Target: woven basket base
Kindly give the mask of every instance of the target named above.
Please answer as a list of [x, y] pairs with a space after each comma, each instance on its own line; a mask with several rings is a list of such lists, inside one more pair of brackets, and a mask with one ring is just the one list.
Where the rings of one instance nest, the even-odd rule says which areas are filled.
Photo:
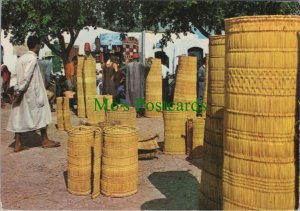
[[137, 190], [131, 191], [133, 192], [128, 192], [123, 194], [117, 193], [113, 194], [115, 193], [106, 193], [105, 191], [101, 190], [101, 192], [104, 196], [116, 198], [119, 198], [133, 195], [137, 193]]

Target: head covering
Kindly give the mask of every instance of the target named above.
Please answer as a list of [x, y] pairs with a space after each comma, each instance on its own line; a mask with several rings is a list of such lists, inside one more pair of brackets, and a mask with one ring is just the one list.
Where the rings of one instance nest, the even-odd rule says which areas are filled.
[[48, 51], [46, 52], [45, 53], [44, 58], [53, 57], [54, 55], [53, 56], [52, 51]]
[[111, 56], [110, 58], [111, 62], [118, 64], [120, 64], [120, 60], [119, 57], [115, 56]]
[[84, 45], [84, 49], [85, 51], [89, 51], [90, 53], [91, 50], [90, 43], [85, 43]]

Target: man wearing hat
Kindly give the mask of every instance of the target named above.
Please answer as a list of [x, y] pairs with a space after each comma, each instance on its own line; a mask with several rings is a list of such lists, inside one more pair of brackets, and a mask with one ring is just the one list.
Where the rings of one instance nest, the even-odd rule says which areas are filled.
[[111, 56], [110, 58], [104, 66], [103, 69], [103, 95], [111, 95], [116, 96], [117, 92], [116, 93], [115, 80], [115, 73], [118, 72], [119, 66], [119, 62], [120, 64], [119, 58], [115, 56]]
[[40, 67], [41, 73], [43, 80], [47, 93], [47, 95], [49, 102], [51, 110], [51, 112], [54, 112], [55, 110], [53, 107], [55, 101], [55, 97], [56, 87], [54, 80], [51, 80], [51, 74], [53, 71], [52, 57], [54, 56], [51, 51], [47, 51], [49, 52], [46, 52], [43, 58], [43, 59], [38, 61]]

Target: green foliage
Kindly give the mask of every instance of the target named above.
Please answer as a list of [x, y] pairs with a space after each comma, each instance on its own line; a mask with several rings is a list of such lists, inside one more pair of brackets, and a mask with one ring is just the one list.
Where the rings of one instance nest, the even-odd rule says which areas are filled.
[[[68, 55], [81, 29], [82, 29], [86, 26], [96, 26], [97, 22], [97, 17], [95, 13], [99, 1], [95, 0], [3, 0], [3, 19], [2, 27], [7, 35], [8, 31], [13, 35], [10, 41], [14, 44], [23, 44], [28, 34], [34, 33], [41, 37], [43, 42], [57, 55], [61, 57], [66, 64]], [[70, 43], [66, 48], [63, 33], [67, 33], [70, 34]], [[59, 42], [60, 50], [52, 44], [52, 40], [58, 40]]]

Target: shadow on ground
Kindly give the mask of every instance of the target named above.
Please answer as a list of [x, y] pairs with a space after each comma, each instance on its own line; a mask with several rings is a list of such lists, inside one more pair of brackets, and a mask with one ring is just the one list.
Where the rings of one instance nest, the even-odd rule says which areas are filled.
[[199, 195], [199, 183], [195, 177], [187, 171], [170, 171], [166, 172], [157, 172], [153, 173], [148, 177], [150, 181], [155, 187], [158, 190], [167, 198], [157, 199], [144, 203], [141, 207], [142, 210], [195, 210], [199, 209], [198, 203]]
[[[41, 135], [38, 134], [34, 131], [30, 132], [22, 133], [21, 136], [21, 143], [22, 145], [30, 148], [37, 147], [41, 147], [42, 145], [42, 139]], [[15, 145], [15, 141], [8, 146], [10, 147], [14, 147]]]

